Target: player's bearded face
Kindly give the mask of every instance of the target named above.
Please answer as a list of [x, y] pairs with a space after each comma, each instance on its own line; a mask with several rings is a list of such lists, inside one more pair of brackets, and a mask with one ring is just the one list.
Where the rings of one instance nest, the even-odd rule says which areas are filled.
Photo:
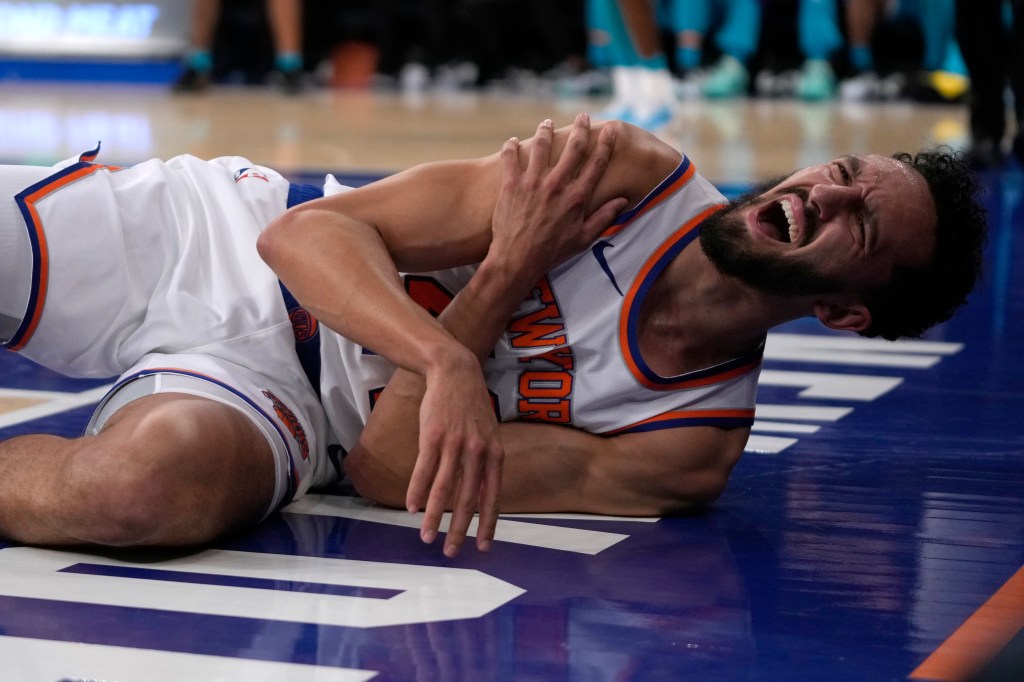
[[826, 295], [841, 290], [839, 283], [821, 273], [813, 264], [793, 253], [784, 254], [760, 248], [751, 237], [744, 218], [745, 210], [763, 201], [763, 197], [787, 178], [783, 177], [769, 180], [733, 201], [725, 208], [705, 220], [701, 226], [700, 243], [705, 253], [720, 272], [737, 278], [749, 285], [770, 294], [786, 296]]

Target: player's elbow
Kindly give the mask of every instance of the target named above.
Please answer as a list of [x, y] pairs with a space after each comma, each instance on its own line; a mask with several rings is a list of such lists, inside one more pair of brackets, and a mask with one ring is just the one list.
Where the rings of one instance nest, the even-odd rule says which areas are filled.
[[257, 252], [264, 261], [273, 268], [285, 258], [290, 245], [294, 242], [294, 238], [289, 239], [289, 233], [293, 237], [296, 233], [295, 223], [301, 220], [300, 212], [292, 210], [285, 213], [277, 218], [261, 232], [257, 240]]
[[707, 510], [725, 491], [728, 484], [731, 468], [717, 467], [711, 467], [696, 471], [692, 471], [669, 482], [661, 500], [661, 515], [674, 515], [698, 513]]
[[725, 492], [729, 479], [729, 470], [712, 470], [704, 473], [694, 496], [694, 503], [701, 508], [706, 508], [713, 504]]
[[345, 459], [344, 466], [346, 477], [360, 496], [378, 504], [398, 508], [405, 508], [406, 481], [399, 479], [394, 473], [380, 467], [370, 452], [361, 445], [356, 445]]

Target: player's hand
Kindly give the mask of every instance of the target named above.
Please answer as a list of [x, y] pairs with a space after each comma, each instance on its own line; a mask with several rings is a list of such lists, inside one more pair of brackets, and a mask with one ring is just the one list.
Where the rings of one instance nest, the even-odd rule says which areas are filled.
[[506, 142], [501, 151], [502, 184], [492, 218], [492, 244], [488, 256], [504, 258], [503, 266], [529, 279], [530, 284], [556, 265], [591, 245], [627, 204], [626, 198], [615, 198], [591, 210], [595, 189], [605, 173], [615, 142], [615, 127], [607, 125], [599, 132], [595, 143], [591, 146], [590, 117], [579, 113], [571, 127], [567, 141], [557, 161], [551, 166], [553, 129], [551, 120], [541, 122], [532, 141], [526, 168], [520, 168], [519, 142], [514, 138]]
[[406, 504], [410, 512], [416, 512], [426, 499], [425, 515], [421, 527], [421, 538], [428, 543], [435, 540], [444, 511], [451, 506], [452, 515], [445, 541], [444, 554], [452, 558], [459, 552], [475, 513], [479, 511], [477, 546], [482, 552], [490, 549], [497, 521], [504, 452], [499, 439], [497, 423], [479, 364], [469, 351], [425, 374], [426, 386], [419, 412], [419, 451], [407, 492]]

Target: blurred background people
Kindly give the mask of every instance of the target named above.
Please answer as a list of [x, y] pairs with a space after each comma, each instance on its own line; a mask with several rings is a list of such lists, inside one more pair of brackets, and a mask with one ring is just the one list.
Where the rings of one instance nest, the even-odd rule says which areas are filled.
[[1004, 140], [1007, 130], [1007, 85], [1012, 95], [1015, 118], [1015, 131], [1009, 149], [1019, 162], [1024, 163], [1024, 0], [969, 0], [956, 0], [957, 33], [971, 80], [970, 121], [972, 140], [968, 153], [973, 163], [980, 168], [992, 168], [1004, 162]]
[[918, 100], [938, 102], [961, 102], [965, 100], [969, 85], [966, 67], [956, 38], [954, 0], [846, 0], [845, 5], [847, 32], [847, 54], [850, 76], [842, 85], [841, 93], [845, 99], [855, 100], [892, 98], [901, 88], [895, 79], [886, 83], [879, 75], [876, 67], [873, 44], [877, 26], [883, 22], [911, 21], [917, 24], [921, 39], [921, 55], [916, 73], [906, 93]]
[[759, 0], [671, 0], [665, 9], [668, 23], [675, 37], [676, 66], [684, 77], [700, 69], [704, 60], [704, 45], [708, 36], [713, 36], [712, 40], [720, 55], [700, 80], [699, 89], [704, 96], [711, 98], [723, 98], [747, 95], [750, 79], [750, 62], [758, 50], [761, 24], [761, 6]]
[[666, 127], [674, 116], [677, 102], [674, 90], [672, 75], [663, 46], [661, 34], [651, 0], [588, 0], [586, 7], [586, 18], [588, 29], [588, 54], [593, 65], [611, 70], [612, 102], [595, 116], [602, 118], [617, 118], [653, 131]]
[[[301, 0], [265, 0], [267, 19], [274, 49], [273, 66], [273, 78], [286, 93], [295, 94], [302, 89], [303, 66], [302, 41], [303, 9]], [[215, 64], [214, 46], [224, 7], [221, 0], [200, 0], [192, 3], [190, 47], [183, 61], [184, 70], [173, 86], [177, 92], [198, 92], [207, 88], [212, 82]]]

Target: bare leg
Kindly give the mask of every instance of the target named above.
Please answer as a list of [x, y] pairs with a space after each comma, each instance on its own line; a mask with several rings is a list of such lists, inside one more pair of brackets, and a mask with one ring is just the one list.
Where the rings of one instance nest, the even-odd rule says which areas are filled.
[[214, 34], [221, 12], [221, 0], [202, 0], [194, 3], [191, 18], [191, 46], [195, 49], [210, 50], [213, 44]]
[[848, 38], [850, 44], [870, 47], [875, 27], [884, 9], [882, 2], [878, 0], [849, 0], [846, 4], [846, 11]]
[[274, 468], [270, 448], [255, 426], [235, 409], [201, 397], [169, 393], [141, 398], [118, 411], [99, 435], [70, 439], [41, 435], [18, 437], [0, 444], [0, 537], [31, 544], [94, 544], [116, 546], [161, 545], [190, 545], [208, 541], [231, 529], [257, 521], [269, 503], [274, 489]]
[[644, 58], [650, 58], [662, 52], [660, 35], [654, 13], [654, 9], [650, 0], [619, 0], [619, 6], [621, 14], [637, 53]]
[[297, 54], [301, 52], [302, 20], [302, 5], [301, 0], [269, 0], [267, 9], [275, 47], [276, 54]]

